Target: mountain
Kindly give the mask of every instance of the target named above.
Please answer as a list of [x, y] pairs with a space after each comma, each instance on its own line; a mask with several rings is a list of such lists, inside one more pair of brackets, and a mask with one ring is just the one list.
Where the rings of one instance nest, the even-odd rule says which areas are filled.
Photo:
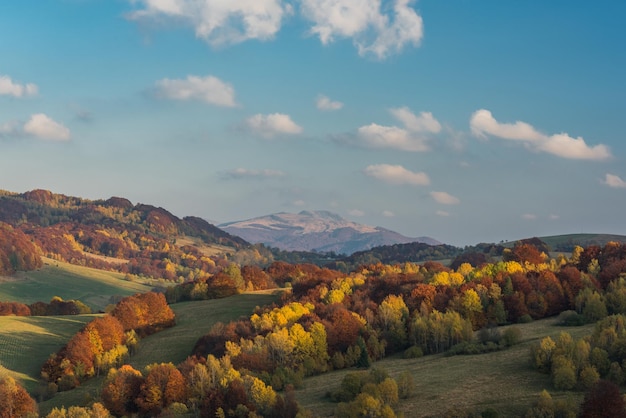
[[239, 236], [248, 242], [259, 243], [289, 251], [304, 251], [331, 252], [349, 254], [379, 246], [415, 242], [420, 242], [435, 246], [441, 243], [432, 238], [426, 237], [410, 238], [385, 228], [369, 226], [352, 222], [343, 218], [339, 215], [328, 211], [303, 211], [296, 214], [283, 212], [241, 221], [222, 224], [217, 226], [231, 234]]

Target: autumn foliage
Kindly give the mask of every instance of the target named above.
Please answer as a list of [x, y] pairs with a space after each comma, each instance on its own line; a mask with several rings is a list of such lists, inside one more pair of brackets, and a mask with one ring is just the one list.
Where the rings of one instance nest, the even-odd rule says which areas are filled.
[[122, 366], [136, 344], [139, 336], [145, 336], [174, 325], [175, 321], [174, 313], [166, 303], [164, 295], [151, 292], [128, 297], [119, 302], [111, 313], [95, 319], [89, 323], [80, 331], [72, 337], [65, 347], [49, 358], [42, 368], [42, 378], [58, 386], [58, 390], [67, 390], [79, 385], [81, 381], [94, 375], [106, 372], [112, 368]]

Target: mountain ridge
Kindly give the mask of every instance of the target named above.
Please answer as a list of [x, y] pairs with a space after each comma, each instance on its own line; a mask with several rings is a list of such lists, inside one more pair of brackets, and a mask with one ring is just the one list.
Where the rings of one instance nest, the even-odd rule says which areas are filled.
[[280, 212], [245, 220], [223, 223], [216, 226], [231, 234], [238, 236], [251, 243], [260, 243], [283, 250], [296, 251], [331, 252], [347, 254], [370, 249], [379, 246], [415, 242], [437, 245], [442, 244], [433, 238], [424, 236], [415, 238], [405, 236], [394, 231], [381, 227], [362, 224], [350, 221], [333, 212], [324, 210], [302, 211], [298, 213]]

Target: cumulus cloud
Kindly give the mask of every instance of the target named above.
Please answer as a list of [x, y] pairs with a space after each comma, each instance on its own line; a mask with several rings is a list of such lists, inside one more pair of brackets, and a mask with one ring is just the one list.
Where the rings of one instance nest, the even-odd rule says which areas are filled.
[[223, 178], [228, 179], [243, 179], [247, 178], [258, 179], [265, 179], [272, 178], [281, 177], [285, 176], [285, 173], [279, 170], [265, 169], [260, 170], [241, 168], [235, 168], [237, 169], [230, 170], [223, 172]]
[[625, 181], [618, 176], [613, 174], [607, 173], [603, 182], [606, 185], [613, 188], [626, 188], [626, 181]]
[[349, 211], [348, 214], [354, 217], [361, 217], [365, 216], [365, 212], [361, 210], [357, 209], [353, 209]]
[[218, 78], [210, 75], [203, 77], [190, 75], [185, 79], [170, 79], [166, 78], [156, 82], [156, 96], [176, 100], [195, 100], [218, 106], [228, 107], [232, 107], [236, 106], [234, 87], [228, 83], [224, 82]]
[[340, 110], [345, 105], [341, 102], [332, 100], [326, 96], [322, 95], [319, 95], [316, 101], [316, 105], [319, 110], [329, 111]]
[[450, 215], [450, 213], [446, 211], [441, 210], [437, 210], [436, 213], [436, 215], [443, 217], [449, 217]]
[[441, 204], [448, 205], [456, 205], [460, 203], [460, 199], [446, 192], [440, 191], [433, 191], [431, 192], [430, 193], [431, 197], [437, 202]]
[[128, 19], [145, 22], [184, 24], [190, 26], [194, 29], [197, 38], [201, 39], [213, 46], [234, 44], [253, 39], [264, 40], [272, 39], [280, 29], [284, 17], [292, 13], [292, 6], [288, 4], [283, 5], [282, 0], [239, 0], [235, 1], [213, 0], [130, 0], [131, 4], [137, 6], [135, 10], [127, 14]]
[[34, 83], [20, 84], [13, 81], [11, 77], [4, 75], [0, 75], [0, 95], [6, 95], [18, 98], [36, 95], [38, 92], [38, 88]]
[[291, 203], [295, 206], [301, 207], [306, 205], [306, 203], [305, 201], [300, 199], [301, 200], [296, 200]]
[[301, 9], [302, 15], [313, 23], [310, 33], [317, 36], [324, 45], [331, 43], [337, 38], [351, 38], [361, 56], [371, 55], [378, 59], [384, 59], [393, 54], [401, 52], [407, 45], [418, 46], [423, 36], [423, 22], [421, 17], [410, 5], [414, 0], [394, 0], [393, 7], [384, 8], [380, 0], [302, 0]]
[[393, 126], [384, 126], [374, 123], [358, 128], [357, 135], [359, 140], [366, 146], [374, 148], [391, 148], [405, 151], [418, 152], [428, 151], [430, 149], [424, 138], [412, 135], [408, 130]]
[[407, 169], [400, 165], [379, 164], [377, 165], [370, 165], [363, 171], [366, 175], [380, 180], [390, 184], [405, 184], [419, 186], [430, 185], [430, 180], [427, 174], [423, 172], [414, 172]]
[[303, 128], [293, 122], [289, 115], [278, 113], [265, 115], [261, 114], [255, 115], [247, 119], [246, 123], [249, 129], [267, 138], [271, 138], [283, 134], [299, 134], [303, 132]]
[[358, 144], [373, 148], [389, 148], [413, 152], [422, 152], [430, 150], [429, 144], [430, 136], [441, 131], [441, 125], [433, 116], [431, 112], [422, 112], [419, 116], [412, 113], [408, 107], [403, 107], [399, 108], [391, 108], [389, 111], [393, 117], [402, 123], [404, 127], [379, 125], [375, 123], [358, 128], [356, 137]]
[[408, 131], [417, 132], [425, 132], [436, 133], [440, 132], [442, 128], [440, 123], [434, 118], [431, 112], [421, 112], [418, 116], [411, 112], [411, 110], [407, 107], [401, 107], [399, 108], [394, 108], [390, 109], [390, 113], [406, 127]]
[[68, 141], [70, 138], [70, 130], [63, 125], [55, 121], [43, 113], [42, 113], [32, 115], [30, 119], [24, 124], [23, 129], [24, 133], [40, 139], [62, 141]]
[[385, 210], [382, 213], [383, 216], [386, 217], [395, 217], [395, 213], [393, 211]]
[[546, 135], [536, 130], [532, 125], [519, 121], [512, 123], [500, 123], [495, 119], [490, 111], [481, 108], [473, 114], [470, 120], [471, 133], [480, 138], [485, 138], [489, 135], [503, 139], [520, 141], [529, 149], [536, 152], [544, 152], [568, 159], [599, 160], [604, 160], [610, 158], [611, 154], [607, 146], [602, 144], [591, 146], [587, 145], [582, 137], [574, 138], [565, 133]]

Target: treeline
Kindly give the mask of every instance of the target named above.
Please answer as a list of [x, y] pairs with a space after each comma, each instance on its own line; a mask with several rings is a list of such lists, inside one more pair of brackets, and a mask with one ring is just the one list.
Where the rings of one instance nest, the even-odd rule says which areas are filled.
[[0, 302], [0, 316], [45, 316], [68, 315], [92, 314], [91, 308], [78, 300], [71, 300], [65, 301], [61, 298], [56, 296], [51, 299], [50, 303], [47, 303], [39, 301], [29, 305], [17, 302]]
[[19, 271], [33, 270], [42, 267], [41, 255], [41, 251], [36, 245], [32, 243], [30, 238], [20, 230], [13, 227], [3, 222], [0, 222], [0, 275], [9, 275]]
[[88, 323], [83, 329], [73, 336], [63, 348], [51, 356], [42, 367], [41, 375], [48, 384], [48, 395], [53, 394], [58, 390], [62, 391], [72, 389], [89, 377], [105, 373], [113, 367], [118, 367], [124, 363], [130, 353], [132, 353], [139, 339], [175, 324], [175, 316], [162, 294], [150, 292], [124, 298], [107, 314]]

